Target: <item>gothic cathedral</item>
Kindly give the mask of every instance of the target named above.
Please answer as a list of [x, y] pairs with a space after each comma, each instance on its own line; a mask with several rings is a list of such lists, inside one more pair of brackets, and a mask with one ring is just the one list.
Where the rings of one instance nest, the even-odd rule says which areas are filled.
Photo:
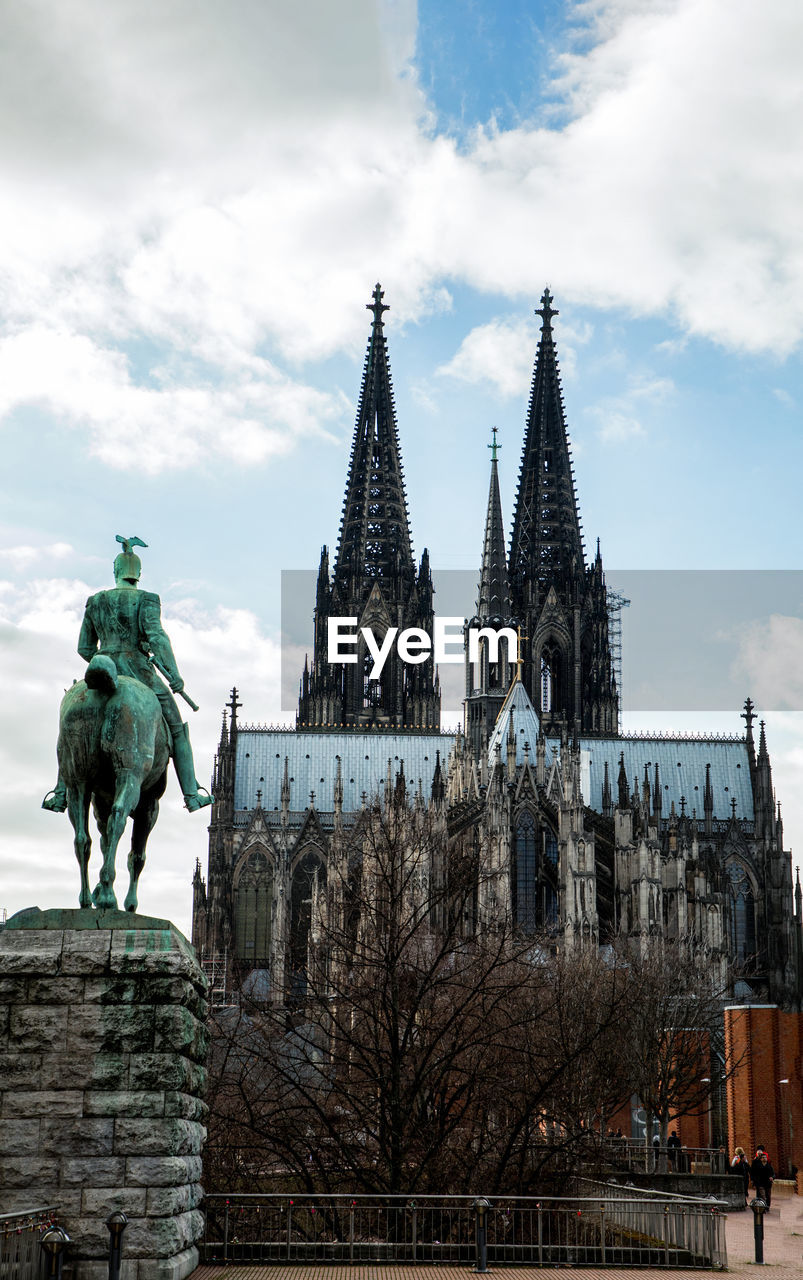
[[236, 688], [226, 709], [215, 763], [207, 877], [197, 865], [193, 885], [193, 942], [211, 977], [215, 1000], [237, 980], [265, 1000], [281, 1000], [303, 987], [308, 941], [326, 885], [338, 831], [359, 828], [359, 814], [372, 799], [406, 788], [412, 802], [426, 806], [448, 842], [472, 839], [495, 869], [493, 903], [480, 898], [468, 929], [480, 929], [501, 909], [524, 931], [546, 931], [558, 945], [603, 947], [617, 936], [692, 938], [736, 1001], [768, 1001], [799, 1010], [803, 993], [803, 905], [775, 800], [763, 722], [755, 742], [753, 703], [744, 703], [744, 735], [729, 738], [621, 734], [613, 632], [619, 602], [607, 588], [600, 549], [588, 564], [581, 530], [553, 329], [553, 297], [545, 290], [538, 313], [541, 325], [526, 422], [510, 544], [507, 550], [494, 446], [476, 609], [467, 628], [509, 628], [519, 637], [515, 652], [503, 641], [495, 651], [483, 637], [471, 662], [467, 647], [464, 728], [457, 735], [441, 733], [439, 677], [432, 656], [410, 665], [393, 650], [377, 679], [363, 639], [350, 663], [328, 663], [328, 618], [353, 617], [380, 638], [393, 626], [433, 633], [433, 589], [428, 551], [414, 561], [383, 315], [387, 308], [377, 284], [334, 565], [322, 549], [315, 602], [312, 653], [302, 672], [296, 728], [242, 726]]

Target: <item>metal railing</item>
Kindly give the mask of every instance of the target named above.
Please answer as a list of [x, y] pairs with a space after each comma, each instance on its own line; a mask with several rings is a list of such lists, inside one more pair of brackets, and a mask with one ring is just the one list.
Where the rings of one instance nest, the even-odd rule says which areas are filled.
[[0, 1280], [37, 1280], [41, 1267], [40, 1241], [43, 1233], [56, 1223], [57, 1213], [55, 1206], [43, 1206], [24, 1211], [0, 1215]]
[[[337, 1262], [347, 1264], [382, 1263], [430, 1263], [471, 1265], [477, 1258], [478, 1207], [476, 1197], [332, 1195], [209, 1195], [205, 1199], [206, 1227], [201, 1249], [201, 1262], [225, 1264]], [[601, 1196], [490, 1198], [483, 1224], [488, 1264], [542, 1266], [725, 1268], [726, 1262], [724, 1219], [719, 1205], [683, 1197], [651, 1196], [627, 1189], [607, 1188]]]
[[710, 1198], [702, 1201], [698, 1198], [644, 1189], [635, 1190], [631, 1187], [619, 1187], [613, 1182], [602, 1183], [580, 1177], [576, 1188], [586, 1194], [596, 1192], [608, 1200], [611, 1219], [627, 1232], [640, 1234], [652, 1239], [663, 1238], [665, 1250], [684, 1250], [695, 1256], [707, 1256], [712, 1269], [727, 1270], [727, 1249], [725, 1229], [727, 1202]]
[[730, 1172], [730, 1162], [727, 1153], [715, 1148], [678, 1147], [645, 1145], [643, 1141], [628, 1139], [607, 1139], [603, 1148], [604, 1155], [611, 1166], [627, 1171], [652, 1173], [659, 1169], [674, 1173], [726, 1174]]

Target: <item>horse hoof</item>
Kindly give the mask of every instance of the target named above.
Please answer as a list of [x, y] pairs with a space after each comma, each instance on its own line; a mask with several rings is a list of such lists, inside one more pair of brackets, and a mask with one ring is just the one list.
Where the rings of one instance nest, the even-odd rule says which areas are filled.
[[93, 898], [96, 908], [100, 910], [109, 909], [118, 910], [118, 903], [113, 890], [102, 885], [98, 884], [93, 892]]
[[136, 913], [138, 902], [136, 897], [132, 898], [127, 896], [124, 903], [124, 910], [132, 913]]
[[42, 809], [53, 812], [62, 813], [67, 809], [67, 802], [66, 793], [62, 790], [56, 789], [47, 793], [41, 804]]

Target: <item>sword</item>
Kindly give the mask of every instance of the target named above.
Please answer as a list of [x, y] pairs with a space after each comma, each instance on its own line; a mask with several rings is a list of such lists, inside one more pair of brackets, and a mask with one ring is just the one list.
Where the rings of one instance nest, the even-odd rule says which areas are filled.
[[[183, 689], [175, 691], [191, 708], [195, 712], [199, 711], [199, 706]], [[170, 676], [156, 659], [154, 655], [150, 655], [149, 660], [151, 663], [170, 684]]]

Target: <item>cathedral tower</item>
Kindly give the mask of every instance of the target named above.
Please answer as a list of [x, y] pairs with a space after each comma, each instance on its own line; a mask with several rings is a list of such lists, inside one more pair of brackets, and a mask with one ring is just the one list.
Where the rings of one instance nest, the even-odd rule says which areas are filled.
[[328, 662], [328, 626], [330, 617], [357, 618], [356, 630], [369, 627], [379, 644], [389, 628], [417, 627], [433, 635], [433, 591], [427, 549], [415, 571], [394, 402], [383, 321], [383, 293], [378, 283], [369, 305], [373, 320], [367, 349], [334, 568], [330, 577], [328, 548], [322, 550], [316, 598], [313, 663], [302, 675], [297, 725], [301, 729], [437, 729], [440, 716], [440, 694], [432, 656], [419, 665], [402, 663], [394, 646], [378, 678], [372, 678], [373, 657], [362, 636], [356, 648], [357, 661], [335, 665]]
[[546, 288], [537, 313], [543, 320], [535, 364], [515, 508], [509, 564], [513, 611], [525, 628], [523, 680], [547, 734], [616, 735], [618, 720], [618, 697], [609, 648], [607, 594], [599, 546], [594, 564], [587, 569], [551, 319], [559, 313], [552, 306], [553, 297]]

